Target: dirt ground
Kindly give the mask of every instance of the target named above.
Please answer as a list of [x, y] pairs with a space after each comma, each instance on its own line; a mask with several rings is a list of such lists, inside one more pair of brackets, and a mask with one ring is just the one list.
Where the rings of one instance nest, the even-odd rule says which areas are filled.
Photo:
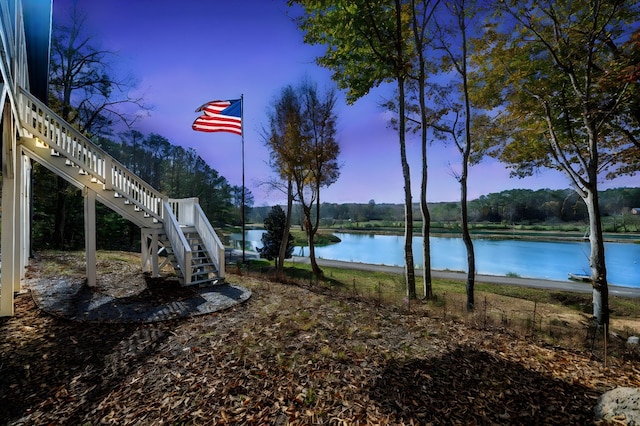
[[[44, 425], [49, 424], [395, 424], [593, 424], [593, 407], [601, 393], [618, 386], [640, 387], [637, 353], [625, 346], [622, 338], [611, 338], [605, 363], [601, 351], [545, 340], [516, 331], [498, 321], [485, 321], [481, 315], [470, 318], [414, 307], [410, 310], [337, 294], [323, 288], [270, 282], [260, 277], [230, 274], [229, 282], [252, 289], [251, 300], [222, 312], [156, 323], [91, 324], [58, 318], [39, 310], [28, 291], [16, 297], [16, 317], [0, 319], [0, 424]], [[100, 291], [126, 295], [144, 290], [145, 278], [139, 271], [139, 263], [127, 270], [127, 259], [101, 259]], [[582, 344], [587, 338], [583, 316], [553, 305], [536, 307], [540, 316], [551, 318]], [[81, 275], [82, 269], [72, 257], [49, 264], [38, 264], [30, 274], [57, 274], [56, 264]], [[489, 304], [505, 311], [514, 307], [514, 299], [497, 297]]]

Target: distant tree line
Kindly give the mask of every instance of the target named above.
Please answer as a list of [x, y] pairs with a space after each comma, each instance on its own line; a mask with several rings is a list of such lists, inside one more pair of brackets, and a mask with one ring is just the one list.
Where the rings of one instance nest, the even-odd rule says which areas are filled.
[[[479, 223], [483, 222], [532, 225], [542, 223], [553, 224], [581, 222], [587, 224], [588, 216], [585, 204], [579, 196], [571, 189], [558, 190], [542, 189], [538, 190], [514, 189], [481, 196], [469, 202], [469, 215], [472, 223]], [[404, 206], [400, 204], [376, 203], [372, 199], [367, 203], [321, 203], [321, 225], [326, 226], [348, 223], [354, 224], [375, 221], [387, 222], [391, 225], [404, 223]], [[626, 217], [631, 215], [631, 209], [640, 207], [640, 188], [615, 188], [600, 192], [600, 208], [602, 216]], [[460, 223], [460, 202], [439, 202], [429, 204], [432, 224]], [[249, 220], [262, 224], [271, 207], [254, 207]], [[300, 224], [300, 213], [294, 207], [292, 224]], [[417, 202], [414, 207], [417, 213], [419, 207]]]

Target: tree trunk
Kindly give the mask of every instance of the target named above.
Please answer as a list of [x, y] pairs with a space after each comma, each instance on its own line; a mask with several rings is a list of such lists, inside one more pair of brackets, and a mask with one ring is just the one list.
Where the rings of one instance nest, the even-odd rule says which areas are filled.
[[309, 248], [309, 257], [312, 270], [314, 275], [319, 278], [323, 278], [324, 274], [322, 270], [317, 263], [315, 252], [315, 248], [314, 239], [316, 228], [312, 225], [311, 220], [311, 207], [303, 207], [304, 213], [304, 225], [305, 231], [307, 235], [307, 239]]
[[404, 203], [405, 217], [404, 250], [405, 266], [406, 292], [407, 298], [410, 300], [416, 299], [415, 274], [414, 260], [412, 247], [413, 231], [413, 217], [410, 170], [406, 154], [405, 129], [406, 125], [405, 113], [404, 88], [404, 79], [398, 78], [399, 100], [399, 139], [401, 155], [401, 160], [404, 182], [404, 187], [405, 205]]
[[[427, 109], [425, 95], [426, 87], [426, 81], [424, 49], [424, 38], [426, 21], [431, 19], [431, 14], [422, 23], [422, 29], [418, 22], [416, 4], [416, 0], [410, 2], [412, 15], [412, 27], [415, 40], [415, 45], [418, 58], [418, 82], [419, 104], [421, 116], [421, 137], [422, 159], [422, 172], [420, 205], [422, 221], [422, 227], [423, 245], [422, 249], [423, 259], [423, 286], [424, 298], [428, 300], [433, 298], [431, 267], [430, 256], [430, 214], [427, 201], [428, 166], [427, 155], [427, 142], [429, 125], [427, 123]], [[431, 13], [435, 12], [435, 7], [433, 7]], [[423, 7], [428, 7], [424, 3]]]
[[468, 58], [466, 25], [465, 20], [466, 12], [463, 0], [458, 16], [462, 38], [462, 69], [461, 74], [463, 81], [463, 91], [465, 107], [465, 140], [462, 152], [462, 171], [460, 180], [461, 188], [461, 210], [462, 236], [467, 252], [467, 262], [468, 266], [466, 286], [467, 302], [466, 307], [467, 311], [473, 311], [475, 304], [474, 297], [475, 275], [475, 257], [474, 248], [469, 229], [468, 206], [468, 179], [470, 155], [472, 151], [471, 122], [471, 109], [468, 80], [467, 63]]
[[427, 141], [425, 128], [423, 135], [422, 146], [422, 171], [421, 194], [421, 200], [420, 204], [421, 208], [422, 220], [423, 252], [423, 263], [424, 267], [423, 272], [424, 298], [428, 300], [433, 298], [431, 270], [430, 255], [430, 215], [427, 200], [427, 153], [426, 149]]
[[293, 199], [293, 188], [291, 179], [289, 177], [287, 184], [287, 201], [286, 220], [278, 256], [276, 263], [276, 272], [280, 277], [284, 272], [284, 264], [288, 242], [289, 232], [290, 234], [291, 220], [292, 209]]
[[594, 188], [588, 188], [586, 191], [586, 197], [583, 198], [587, 208], [589, 218], [590, 232], [589, 238], [590, 242], [590, 257], [589, 257], [593, 290], [593, 315], [598, 324], [609, 326], [609, 300], [607, 274], [605, 260], [605, 253], [600, 210], [599, 209], [599, 197], [594, 183]]
[[402, 30], [403, 26], [402, 21], [403, 17], [402, 8], [402, 2], [399, 0], [395, 0], [395, 9], [396, 33], [394, 43], [395, 43], [396, 65], [396, 79], [398, 87], [398, 116], [399, 124], [398, 128], [401, 162], [404, 181], [405, 215], [405, 224], [404, 247], [405, 269], [406, 293], [409, 300], [416, 299], [415, 272], [412, 244], [413, 232], [413, 223], [412, 200], [410, 170], [406, 154], [406, 148], [405, 83], [406, 73], [404, 60], [405, 56], [404, 47], [404, 36]]
[[309, 255], [311, 267], [314, 275], [319, 278], [323, 278], [324, 274], [322, 270], [317, 263], [315, 255], [315, 247], [313, 241], [314, 237], [314, 233], [308, 232]]
[[475, 305], [474, 296], [475, 274], [475, 257], [474, 248], [469, 229], [468, 223], [467, 186], [468, 161], [463, 161], [463, 171], [460, 179], [461, 189], [461, 211], [462, 233], [462, 237], [467, 253], [467, 270], [466, 292], [467, 298], [466, 307], [467, 311], [473, 311]]
[[316, 196], [315, 203], [316, 211], [314, 223], [312, 225], [311, 218], [311, 205], [309, 211], [309, 215], [308, 219], [309, 225], [309, 238], [310, 256], [312, 269], [314, 273], [317, 277], [324, 277], [324, 273], [319, 266], [316, 261], [315, 252], [315, 236], [318, 230], [320, 221], [320, 211], [321, 207], [320, 200], [320, 188], [321, 182], [316, 182]]

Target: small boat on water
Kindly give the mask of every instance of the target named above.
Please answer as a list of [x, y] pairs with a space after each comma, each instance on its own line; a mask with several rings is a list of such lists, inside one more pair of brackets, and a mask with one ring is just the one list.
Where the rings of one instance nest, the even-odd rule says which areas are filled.
[[591, 280], [591, 276], [583, 274], [579, 274], [569, 273], [569, 279], [574, 281], [583, 282], [590, 282]]

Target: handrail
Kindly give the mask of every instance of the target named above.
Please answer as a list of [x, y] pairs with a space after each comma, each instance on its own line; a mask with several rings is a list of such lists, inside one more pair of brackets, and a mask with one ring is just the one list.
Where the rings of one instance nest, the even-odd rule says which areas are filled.
[[21, 87], [19, 97], [20, 117], [22, 121], [22, 126], [35, 135], [41, 138], [54, 150], [69, 160], [76, 166], [85, 171], [103, 183], [106, 189], [113, 190], [155, 218], [162, 220], [163, 214], [162, 202], [165, 198], [163, 194], [156, 190], [129, 170], [101, 148], [92, 142], [27, 91]]
[[173, 250], [174, 255], [178, 264], [182, 270], [183, 282], [184, 285], [189, 285], [191, 282], [191, 268], [192, 250], [184, 234], [180, 228], [180, 225], [170, 206], [169, 202], [163, 202], [163, 213], [165, 218], [164, 223], [164, 229]]
[[190, 197], [192, 198], [174, 199], [172, 198], [168, 199], [169, 204], [177, 219], [179, 223], [183, 226], [194, 226], [195, 224], [194, 220], [195, 216], [194, 205], [198, 204], [198, 197]]
[[218, 276], [224, 279], [225, 273], [225, 253], [224, 246], [214, 230], [204, 212], [199, 204], [197, 196], [192, 198], [178, 199], [169, 199], [168, 202], [176, 216], [181, 226], [193, 226], [198, 233], [211, 259], [216, 265], [218, 269]]
[[211, 225], [199, 203], [195, 203], [194, 225], [200, 236], [211, 259], [218, 266], [218, 276], [221, 278], [225, 278], [225, 251], [224, 246]]

